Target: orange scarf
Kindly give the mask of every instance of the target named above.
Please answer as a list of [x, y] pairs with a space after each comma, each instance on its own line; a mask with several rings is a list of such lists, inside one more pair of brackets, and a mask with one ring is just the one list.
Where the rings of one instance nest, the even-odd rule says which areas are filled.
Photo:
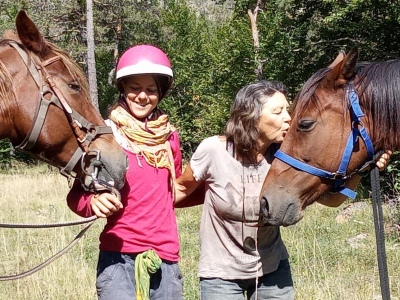
[[138, 156], [143, 156], [148, 164], [158, 168], [166, 168], [170, 171], [172, 182], [176, 180], [175, 171], [174, 160], [171, 147], [168, 140], [172, 133], [176, 131], [175, 127], [169, 122], [169, 117], [158, 109], [153, 112], [157, 119], [143, 122], [135, 118], [123, 108], [121, 106], [117, 106], [110, 114], [110, 118], [115, 124], [119, 134], [123, 136], [127, 142], [128, 150], [135, 154], [138, 159], [138, 164], [142, 167]]

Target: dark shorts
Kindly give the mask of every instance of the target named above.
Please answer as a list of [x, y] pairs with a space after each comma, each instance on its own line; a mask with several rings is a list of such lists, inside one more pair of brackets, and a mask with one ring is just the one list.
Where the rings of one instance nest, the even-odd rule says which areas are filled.
[[[97, 276], [96, 287], [99, 300], [136, 300], [136, 295], [134, 273], [134, 262], [135, 255], [124, 254], [116, 252], [100, 251], [99, 259], [97, 269]], [[151, 275], [150, 284], [150, 300], [183, 300], [183, 281], [181, 272], [179, 268], [178, 263], [163, 261], [160, 269], [155, 274]]]

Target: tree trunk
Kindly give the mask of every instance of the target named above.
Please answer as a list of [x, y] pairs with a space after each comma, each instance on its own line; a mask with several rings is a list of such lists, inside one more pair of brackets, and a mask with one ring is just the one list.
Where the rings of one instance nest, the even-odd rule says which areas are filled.
[[257, 25], [256, 20], [257, 22], [257, 16], [261, 6], [262, 0], [257, 0], [257, 3], [255, 8], [253, 12], [250, 8], [248, 11], [248, 13], [250, 20], [252, 32], [253, 41], [255, 57], [255, 66], [256, 64], [255, 72], [259, 81], [262, 79], [262, 62], [259, 57], [258, 52], [259, 54], [259, 37]]
[[93, 5], [92, 0], [86, 0], [87, 20], [87, 59], [88, 77], [89, 87], [90, 99], [92, 103], [96, 108], [99, 111], [98, 97], [97, 80], [96, 72], [95, 53], [94, 35], [93, 14]]
[[116, 68], [119, 55], [119, 51], [118, 50], [120, 39], [122, 27], [122, 17], [120, 14], [118, 17], [116, 32], [116, 39], [114, 47], [113, 62], [113, 67], [111, 71], [109, 73], [108, 79], [108, 83], [113, 86], [114, 84], [114, 76], [116, 72]]

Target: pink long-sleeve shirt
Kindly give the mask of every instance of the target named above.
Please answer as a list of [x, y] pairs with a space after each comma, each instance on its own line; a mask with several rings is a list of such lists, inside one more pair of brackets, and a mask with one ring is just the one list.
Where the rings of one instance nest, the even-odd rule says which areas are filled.
[[[179, 242], [176, 219], [174, 208], [172, 188], [170, 182], [170, 175], [167, 168], [156, 168], [148, 164], [145, 159], [130, 152], [125, 149], [129, 160], [129, 168], [126, 174], [126, 181], [124, 186], [120, 191], [123, 208], [107, 218], [107, 222], [100, 236], [100, 250], [113, 251], [124, 253], [140, 253], [152, 248], [164, 260], [175, 262], [179, 261]], [[83, 217], [88, 217], [93, 215], [90, 204], [92, 194], [84, 192], [80, 186], [74, 185], [67, 197], [67, 203], [71, 210]], [[174, 158], [176, 177], [181, 176], [182, 160], [179, 138], [176, 130], [169, 139]], [[137, 163], [139, 158], [142, 166]]]

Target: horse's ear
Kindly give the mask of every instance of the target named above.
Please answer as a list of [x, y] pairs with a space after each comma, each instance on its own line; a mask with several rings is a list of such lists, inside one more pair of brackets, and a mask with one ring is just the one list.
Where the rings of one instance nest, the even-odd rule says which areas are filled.
[[24, 45], [30, 50], [42, 58], [48, 54], [49, 50], [45, 41], [43, 37], [31, 19], [29, 18], [24, 10], [20, 10], [16, 18], [16, 26], [19, 38]]
[[[350, 54], [345, 55], [343, 59], [339, 59], [340, 53], [335, 60], [331, 65], [333, 67], [331, 71], [326, 76], [322, 83], [326, 87], [335, 87], [340, 86], [346, 83], [348, 79], [352, 77], [357, 62], [358, 56], [358, 48], [354, 47], [349, 53]], [[339, 61], [335, 63], [336, 60], [340, 60]]]
[[345, 52], [341, 50], [335, 59], [328, 67], [329, 68], [333, 68], [340, 62], [345, 58], [346, 54]]

